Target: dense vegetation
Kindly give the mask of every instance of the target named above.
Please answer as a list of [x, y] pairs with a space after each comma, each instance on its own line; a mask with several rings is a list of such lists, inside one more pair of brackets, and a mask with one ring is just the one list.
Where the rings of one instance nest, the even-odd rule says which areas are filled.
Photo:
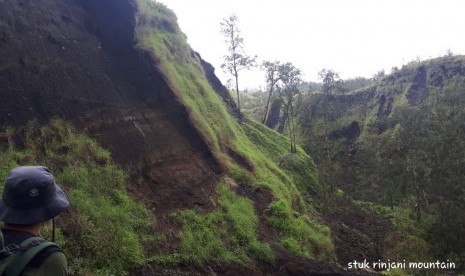
[[301, 121], [306, 140], [306, 148], [314, 157], [320, 171], [321, 180], [334, 188], [341, 188], [353, 198], [389, 207], [373, 208], [385, 214], [392, 208], [391, 217], [399, 217], [401, 211], [404, 222], [411, 221], [415, 227], [404, 232], [418, 241], [401, 256], [417, 259], [419, 251], [425, 252], [423, 258], [452, 260], [463, 267], [464, 243], [460, 238], [465, 234], [463, 210], [464, 202], [465, 160], [463, 156], [464, 148], [465, 57], [457, 56], [440, 58], [422, 62], [413, 62], [362, 89], [333, 95], [311, 94], [303, 104]]
[[[322, 83], [304, 83], [300, 88], [301, 96], [297, 102], [300, 132], [299, 139], [315, 160], [326, 199], [325, 208], [333, 208], [330, 201], [335, 195], [353, 199], [357, 205], [388, 217], [395, 226], [382, 241], [385, 250], [379, 254], [383, 259], [398, 260], [452, 260], [463, 270], [464, 245], [460, 238], [464, 235], [464, 216], [459, 212], [465, 207], [463, 183], [465, 179], [463, 154], [464, 150], [465, 57], [449, 55], [444, 57], [426, 61], [413, 61], [387, 75], [382, 70], [371, 79], [359, 78], [342, 81], [333, 71], [324, 69], [320, 72]], [[268, 92], [257, 91], [252, 93], [243, 93], [244, 111], [258, 120], [263, 118]], [[279, 119], [281, 124], [286, 117], [281, 109]], [[273, 97], [277, 102], [280, 96], [277, 92]], [[288, 128], [281, 128], [285, 135]]]

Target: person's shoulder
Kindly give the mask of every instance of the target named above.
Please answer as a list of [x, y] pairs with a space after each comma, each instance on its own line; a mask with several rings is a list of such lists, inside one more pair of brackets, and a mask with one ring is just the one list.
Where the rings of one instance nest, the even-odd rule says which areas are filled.
[[61, 251], [55, 251], [46, 258], [39, 267], [34, 267], [28, 266], [23, 273], [24, 276], [43, 276], [54, 275], [59, 276], [64, 275], [69, 275], [68, 263], [65, 254]]
[[59, 264], [67, 264], [67, 260], [65, 254], [61, 251], [57, 251], [49, 255], [48, 258], [42, 263], [41, 267], [44, 266], [46, 266], [52, 264], [54, 265]]
[[29, 264], [29, 265], [34, 267], [38, 267], [51, 255], [56, 252], [61, 251], [60, 247], [57, 245], [53, 243], [49, 243], [49, 245], [43, 249], [33, 258]]

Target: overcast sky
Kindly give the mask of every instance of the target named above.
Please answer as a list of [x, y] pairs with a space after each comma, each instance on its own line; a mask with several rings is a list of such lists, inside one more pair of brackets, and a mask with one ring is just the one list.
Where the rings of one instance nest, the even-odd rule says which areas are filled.
[[[216, 73], [225, 85], [228, 78], [221, 70], [222, 56], [227, 53], [227, 46], [220, 31], [220, 21], [234, 13], [239, 19], [239, 28], [244, 39], [245, 50], [249, 54], [259, 56], [260, 60], [278, 60], [282, 62], [290, 62], [303, 71], [305, 80], [318, 81], [317, 72], [324, 68], [335, 70], [344, 79], [360, 76], [371, 77], [380, 70], [384, 69], [388, 74], [394, 66], [399, 67], [419, 57], [422, 60], [445, 55], [448, 50], [455, 54], [465, 54], [465, 1], [461, 0], [157, 0], [176, 12], [181, 30], [186, 34], [191, 47], [216, 68]], [[240, 89], [264, 87], [263, 73], [257, 69], [255, 72], [245, 71], [240, 74]]]

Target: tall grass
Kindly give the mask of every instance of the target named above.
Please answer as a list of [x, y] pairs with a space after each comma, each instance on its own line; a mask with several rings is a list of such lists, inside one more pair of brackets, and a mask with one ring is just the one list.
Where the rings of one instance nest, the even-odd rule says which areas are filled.
[[145, 259], [142, 241], [149, 232], [152, 219], [147, 209], [141, 204], [128, 195], [126, 188], [127, 181], [124, 173], [117, 165], [112, 162], [110, 153], [84, 134], [80, 134], [62, 120], [54, 119], [47, 124], [42, 126], [32, 120], [23, 128], [14, 130], [10, 128], [0, 132], [0, 137], [6, 137], [8, 141], [22, 141], [22, 144], [8, 143], [0, 144], [0, 177], [3, 179], [11, 168], [21, 165], [43, 165], [49, 167], [70, 201], [70, 205], [67, 211], [58, 217], [58, 240], [67, 256], [72, 270], [79, 275], [87, 274], [98, 275], [124, 275], [131, 270], [143, 264]]

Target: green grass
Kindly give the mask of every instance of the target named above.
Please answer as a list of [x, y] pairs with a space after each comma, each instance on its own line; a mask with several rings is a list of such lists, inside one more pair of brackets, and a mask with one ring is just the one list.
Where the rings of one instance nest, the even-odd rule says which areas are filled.
[[24, 145], [16, 145], [12, 143], [7, 143], [0, 148], [0, 176], [3, 180], [8, 171], [15, 166], [40, 164], [49, 167], [54, 174], [58, 183], [64, 190], [70, 202], [69, 210], [58, 217], [58, 240], [69, 259], [70, 266], [73, 271], [80, 275], [88, 273], [95, 275], [124, 275], [130, 270], [143, 264], [145, 259], [142, 241], [150, 230], [151, 216], [146, 208], [129, 196], [126, 190], [127, 179], [125, 175], [121, 169], [111, 161], [110, 153], [99, 146], [95, 142], [85, 135], [77, 133], [68, 124], [58, 119], [53, 119], [48, 124], [41, 126], [33, 121], [27, 124], [24, 128], [15, 130], [9, 129], [0, 132], [0, 137], [9, 137], [16, 141], [24, 141]]
[[[257, 175], [261, 175], [263, 180], [267, 183], [257, 185], [268, 186], [281, 198], [291, 195], [291, 199], [301, 201], [309, 202], [313, 199], [309, 198], [309, 193], [323, 193], [323, 188], [320, 183], [315, 165], [311, 157], [299, 146], [297, 148], [297, 154], [290, 154], [290, 139], [268, 128], [263, 125], [253, 121], [249, 121], [243, 128], [249, 141], [253, 144], [255, 158], [252, 158], [260, 169]], [[308, 207], [312, 209], [314, 207], [310, 204], [303, 208]], [[287, 190], [287, 192], [280, 194], [280, 190]], [[298, 205], [306, 205], [301, 203]]]
[[176, 253], [156, 256], [152, 258], [152, 262], [163, 264], [191, 264], [198, 267], [202, 267], [208, 263], [213, 263], [217, 265], [232, 264], [234, 263], [244, 265], [250, 264], [252, 260], [256, 260], [267, 263], [272, 263], [274, 259], [274, 254], [269, 245], [263, 242], [258, 239], [258, 218], [255, 212], [253, 204], [249, 199], [239, 196], [233, 191], [223, 181], [218, 186], [218, 203], [220, 208], [208, 213], [199, 213], [193, 210], [185, 210], [175, 214], [176, 218], [182, 229], [180, 236], [180, 245]]
[[[169, 86], [186, 109], [191, 123], [196, 127], [218, 161], [228, 169], [227, 174], [238, 183], [253, 186], [261, 186], [269, 188], [275, 198], [284, 201], [290, 209], [304, 214], [313, 209], [307, 192], [309, 189], [318, 190], [318, 179], [312, 159], [302, 150], [295, 156], [288, 156], [290, 144], [289, 139], [254, 122], [239, 124], [230, 116], [224, 103], [211, 87], [206, 79], [198, 57], [192, 53], [184, 35], [179, 29], [171, 11], [161, 4], [153, 3], [149, 5], [145, 0], [137, 0], [136, 4], [138, 9], [136, 35], [138, 48], [151, 54]], [[199, 214], [191, 210], [182, 211], [178, 216], [182, 224], [182, 241], [179, 251], [170, 257], [156, 257], [160, 260], [169, 261], [183, 261], [196, 264], [208, 262], [247, 263], [250, 258], [270, 260], [267, 246], [258, 242], [255, 227], [256, 214], [252, 214], [253, 205], [246, 200], [235, 198], [239, 201], [233, 205], [224, 187], [220, 184], [217, 198], [222, 210], [216, 210], [208, 214]], [[330, 235], [326, 228], [312, 227], [320, 224], [314, 219], [308, 217], [300, 223], [315, 232], [330, 239]], [[252, 167], [247, 169], [237, 159], [229, 155], [230, 151], [235, 152], [244, 161]], [[308, 247], [306, 252], [314, 251], [315, 244], [305, 242], [301, 247]], [[286, 235], [297, 240], [303, 232], [295, 231]], [[332, 251], [332, 245], [324, 240], [322, 247], [328, 246], [326, 252]], [[285, 239], [280, 238], [277, 242], [286, 247]], [[305, 256], [322, 257], [316, 253], [309, 253]], [[217, 228], [216, 224], [222, 225], [221, 229]], [[275, 221], [281, 218], [276, 216]]]
[[268, 221], [270, 224], [281, 232], [280, 242], [286, 249], [295, 254], [313, 259], [329, 261], [332, 261], [334, 249], [330, 234], [330, 229], [315, 222], [315, 221], [304, 215], [294, 213], [285, 200], [276, 200], [269, 205], [268, 210], [269, 217]]

